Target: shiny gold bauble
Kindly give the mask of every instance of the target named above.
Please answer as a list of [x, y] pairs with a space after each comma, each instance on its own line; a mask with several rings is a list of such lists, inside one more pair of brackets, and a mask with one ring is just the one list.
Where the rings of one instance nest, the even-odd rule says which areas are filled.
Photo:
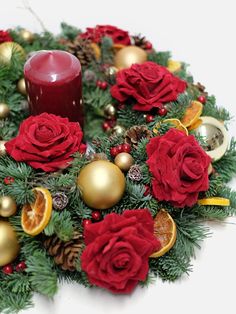
[[34, 39], [34, 34], [31, 32], [25, 29], [23, 29], [20, 31], [20, 35], [23, 40], [28, 43], [32, 43]]
[[132, 64], [141, 64], [147, 61], [147, 54], [142, 48], [135, 46], [127, 46], [118, 51], [116, 55], [115, 56], [114, 62], [116, 67], [119, 69], [123, 69], [128, 68], [132, 66]]
[[15, 52], [19, 53], [16, 55], [22, 60], [26, 59], [25, 58], [25, 52], [23, 48], [17, 43], [13, 42], [5, 42], [1, 44], [0, 45], [0, 61], [4, 63], [10, 63], [13, 53]]
[[17, 88], [19, 92], [23, 95], [27, 95], [26, 88], [25, 80], [26, 79], [22, 78], [18, 81], [17, 86]]
[[125, 128], [119, 125], [117, 125], [112, 128], [112, 133], [113, 135], [120, 136], [124, 135], [125, 131], [126, 131]]
[[125, 190], [125, 178], [122, 172], [116, 165], [111, 162], [103, 160], [94, 161], [84, 167], [79, 174], [77, 184], [81, 192], [81, 196], [84, 202], [90, 207], [97, 209], [107, 209], [113, 206], [119, 202], [122, 197]]
[[8, 222], [4, 221], [0, 221], [0, 266], [4, 266], [12, 262], [17, 256], [19, 252], [20, 248], [17, 238], [17, 236], [13, 228]]
[[1, 140], [0, 143], [0, 157], [6, 155], [6, 148], [5, 147], [6, 141]]
[[114, 163], [123, 171], [128, 171], [133, 164], [134, 164], [134, 160], [132, 156], [128, 153], [122, 152], [123, 153], [119, 153], [115, 158]]
[[8, 117], [10, 112], [10, 109], [8, 105], [4, 103], [0, 103], [0, 119], [3, 119]]
[[15, 214], [17, 209], [17, 206], [15, 201], [12, 197], [8, 196], [3, 196], [1, 197], [0, 198], [0, 216], [5, 217], [9, 217]]
[[111, 66], [109, 67], [105, 70], [105, 72], [106, 78], [110, 81], [111, 81], [115, 78], [116, 74], [118, 71], [118, 70], [115, 66]]
[[106, 105], [104, 109], [104, 113], [106, 117], [107, 118], [109, 119], [115, 117], [116, 113], [116, 108], [111, 104], [107, 104], [109, 105]]

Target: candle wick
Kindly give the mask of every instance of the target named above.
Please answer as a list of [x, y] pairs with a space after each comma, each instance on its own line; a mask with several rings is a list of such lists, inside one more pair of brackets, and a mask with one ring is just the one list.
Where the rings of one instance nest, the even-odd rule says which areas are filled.
[[32, 8], [29, 4], [27, 0], [23, 0], [25, 1], [22, 1], [23, 5], [23, 7], [17, 7], [20, 9], [24, 9], [29, 11], [39, 23], [42, 28], [44, 32], [48, 32], [48, 31], [45, 26], [41, 19], [40, 18], [37, 14]]

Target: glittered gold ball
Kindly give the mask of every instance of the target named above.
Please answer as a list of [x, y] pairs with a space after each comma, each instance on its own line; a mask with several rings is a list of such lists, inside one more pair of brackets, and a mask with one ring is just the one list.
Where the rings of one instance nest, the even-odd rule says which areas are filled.
[[25, 80], [26, 79], [22, 78], [18, 81], [17, 86], [17, 88], [19, 92], [23, 95], [27, 95], [26, 88]]
[[124, 135], [125, 131], [126, 131], [125, 128], [119, 125], [117, 125], [113, 127], [112, 132], [113, 135], [120, 136]]
[[34, 39], [34, 34], [31, 32], [25, 29], [23, 29], [20, 31], [20, 35], [23, 40], [28, 43], [32, 43]]
[[10, 112], [10, 109], [8, 105], [4, 103], [0, 103], [0, 119], [3, 119], [8, 117]]
[[135, 63], [141, 64], [147, 61], [147, 54], [143, 49], [136, 46], [127, 46], [118, 51], [116, 55], [114, 60], [115, 66], [119, 69], [123, 69], [131, 67], [132, 64], [137, 64]]
[[116, 108], [111, 104], [109, 104], [105, 106], [104, 111], [104, 115], [105, 113], [106, 118], [110, 119], [114, 117], [116, 114]]
[[25, 52], [23, 48], [17, 43], [13, 42], [5, 42], [1, 44], [0, 45], [0, 61], [4, 62], [5, 63], [10, 63], [13, 54], [16, 50], [18, 56], [21, 60], [25, 59]]
[[122, 197], [125, 190], [125, 178], [122, 172], [116, 165], [111, 162], [103, 160], [94, 161], [84, 167], [79, 174], [77, 184], [81, 192], [81, 196], [84, 202], [90, 207], [97, 209], [107, 209], [113, 206], [119, 202]]
[[13, 228], [8, 222], [4, 221], [0, 221], [0, 266], [3, 266], [8, 264], [12, 262], [17, 256], [19, 252], [20, 248], [17, 238], [16, 234]]
[[5, 217], [9, 217], [15, 214], [17, 209], [17, 206], [15, 201], [12, 197], [8, 196], [3, 196], [1, 197], [0, 198], [0, 216]]
[[6, 141], [1, 140], [0, 143], [0, 157], [6, 155], [6, 148], [5, 147]]
[[124, 153], [119, 153], [115, 158], [114, 163], [123, 171], [128, 171], [133, 164], [134, 164], [134, 160], [132, 156], [128, 153], [122, 152]]

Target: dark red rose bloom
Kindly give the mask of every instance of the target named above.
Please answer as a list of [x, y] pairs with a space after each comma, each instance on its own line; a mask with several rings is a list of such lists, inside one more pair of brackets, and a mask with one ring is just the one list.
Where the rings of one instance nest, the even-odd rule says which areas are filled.
[[13, 40], [9, 32], [8, 31], [0, 30], [0, 44], [4, 42], [9, 42], [13, 41]]
[[132, 108], [139, 111], [149, 111], [153, 108], [160, 108], [165, 103], [176, 100], [179, 94], [184, 92], [187, 86], [186, 82], [176, 77], [164, 67], [152, 62], [146, 62], [142, 64], [133, 64], [130, 68], [119, 71], [116, 76], [116, 84], [111, 89], [111, 95], [120, 102], [125, 102], [128, 98], [133, 98], [136, 102]]
[[139, 210], [127, 210], [121, 215], [113, 213], [107, 215], [104, 220], [98, 223], [91, 224], [86, 227], [84, 234], [86, 247], [82, 254], [81, 259], [82, 269], [87, 273], [90, 283], [107, 289], [116, 294], [126, 294], [131, 293], [138, 283], [145, 280], [149, 269], [148, 258], [154, 252], [158, 251], [161, 247], [159, 240], [153, 235], [154, 231], [154, 224], [151, 215], [147, 209], [141, 209]]
[[211, 159], [199, 145], [193, 135], [188, 136], [184, 133], [176, 129], [172, 128], [165, 135], [152, 138], [146, 148], [148, 158], [147, 162], [149, 169], [153, 176], [152, 185], [153, 194], [156, 199], [160, 201], [167, 201], [172, 202], [173, 206], [182, 208], [186, 206], [192, 207], [197, 201], [199, 192], [208, 190], [209, 186], [208, 169]]
[[130, 45], [131, 43], [130, 38], [128, 32], [120, 29], [114, 26], [108, 25], [98, 25], [94, 28], [88, 28], [87, 27], [86, 32], [80, 34], [79, 37], [93, 41], [91, 42], [100, 43], [103, 36], [104, 37], [108, 37], [112, 38], [113, 42], [113, 43], [117, 44]]
[[25, 120], [23, 122], [20, 126], [18, 136], [5, 144], [7, 152], [11, 157], [17, 161], [22, 161], [37, 169], [41, 169], [47, 172], [57, 171], [59, 169], [66, 168], [72, 159], [71, 155], [78, 151], [82, 153], [85, 152], [86, 146], [82, 143], [83, 133], [78, 123], [70, 122], [67, 118], [63, 118], [52, 114], [43, 113], [37, 116], [31, 116]]

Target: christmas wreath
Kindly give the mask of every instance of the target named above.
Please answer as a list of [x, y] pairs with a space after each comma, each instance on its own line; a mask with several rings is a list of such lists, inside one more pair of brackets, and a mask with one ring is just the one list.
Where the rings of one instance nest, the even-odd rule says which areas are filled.
[[[205, 220], [222, 220], [236, 213], [236, 194], [227, 185], [236, 172], [236, 143], [233, 138], [229, 141], [226, 128], [231, 118], [227, 110], [216, 105], [215, 97], [208, 94], [203, 85], [194, 82], [185, 63], [172, 60], [169, 52], [155, 50], [147, 39], [139, 35], [132, 36], [128, 32], [113, 26], [101, 25], [83, 31], [63, 23], [61, 35], [55, 36], [48, 32], [34, 34], [22, 28], [0, 31], [0, 268], [0, 311], [16, 312], [31, 305], [32, 292], [39, 292], [51, 298], [57, 291], [58, 281], [74, 281], [89, 287], [95, 286], [104, 288], [115, 294], [130, 294], [138, 284], [147, 285], [153, 277], [157, 276], [164, 280], [174, 281], [191, 271], [191, 261], [204, 238], [210, 235]], [[39, 96], [32, 100], [35, 89], [23, 77], [24, 64], [35, 64], [38, 57], [42, 60], [37, 68], [37, 80], [42, 78], [42, 68], [46, 68], [47, 52], [38, 50], [64, 51], [82, 64], [82, 75], [84, 119], [81, 107], [81, 124], [71, 118], [71, 111], [58, 116], [50, 106], [38, 114], [31, 111]], [[66, 82], [60, 86], [60, 92], [66, 86]], [[66, 106], [69, 101], [62, 99]]]

